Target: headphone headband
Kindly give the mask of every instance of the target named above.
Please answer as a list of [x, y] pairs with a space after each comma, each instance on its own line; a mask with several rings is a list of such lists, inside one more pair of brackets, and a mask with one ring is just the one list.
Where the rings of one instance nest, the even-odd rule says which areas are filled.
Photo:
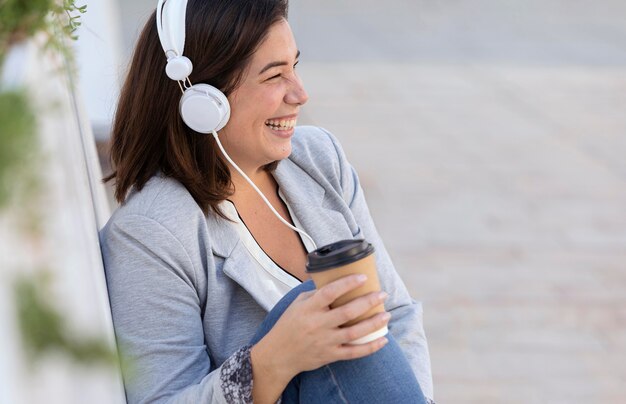
[[193, 66], [190, 60], [183, 55], [185, 42], [185, 24], [187, 0], [159, 0], [157, 5], [156, 16], [157, 29], [160, 41], [168, 61], [166, 68], [166, 73], [171, 80], [184, 81], [192, 73]]
[[156, 14], [157, 28], [161, 44], [167, 56], [173, 51], [177, 56], [182, 56], [184, 51], [185, 39], [185, 24], [187, 0], [159, 0], [157, 6]]

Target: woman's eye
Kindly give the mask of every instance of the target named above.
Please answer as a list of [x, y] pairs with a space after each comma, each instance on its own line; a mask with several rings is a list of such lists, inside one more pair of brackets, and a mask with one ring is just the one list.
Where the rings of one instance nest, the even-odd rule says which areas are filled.
[[[277, 75], [272, 76], [265, 80], [267, 81], [281, 77], [282, 75], [280, 72], [279, 74], [275, 74]], [[299, 62], [298, 60], [293, 66], [294, 70], [295, 69]]]

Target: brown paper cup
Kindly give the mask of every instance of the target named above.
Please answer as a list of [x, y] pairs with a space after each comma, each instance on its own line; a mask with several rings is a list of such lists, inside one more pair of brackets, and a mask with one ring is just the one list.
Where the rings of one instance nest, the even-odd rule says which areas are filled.
[[[331, 308], [339, 307], [359, 297], [375, 291], [380, 291], [380, 285], [376, 267], [374, 251], [373, 247], [363, 240], [343, 240], [320, 248], [308, 254], [307, 271], [318, 289], [333, 281], [352, 274], [363, 274], [367, 276], [367, 280], [365, 284], [341, 296], [331, 304]], [[384, 305], [380, 304], [357, 318], [345, 323], [341, 327], [347, 327], [385, 311]], [[388, 330], [386, 326], [376, 331], [349, 343], [352, 344], [361, 344], [369, 342], [387, 334]]]

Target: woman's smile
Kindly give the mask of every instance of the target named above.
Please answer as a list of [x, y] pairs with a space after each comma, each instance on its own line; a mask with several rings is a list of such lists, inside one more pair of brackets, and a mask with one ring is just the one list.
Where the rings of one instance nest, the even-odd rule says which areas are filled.
[[293, 135], [295, 126], [297, 121], [297, 113], [292, 115], [274, 118], [271, 118], [265, 121], [265, 124], [271, 133], [282, 138], [288, 138]]

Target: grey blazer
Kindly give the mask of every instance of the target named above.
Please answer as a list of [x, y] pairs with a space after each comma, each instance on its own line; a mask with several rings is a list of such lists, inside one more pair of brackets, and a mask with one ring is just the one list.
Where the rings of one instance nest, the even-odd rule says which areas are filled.
[[[100, 235], [112, 312], [118, 344], [125, 364], [125, 383], [128, 403], [172, 403], [228, 402], [220, 379], [220, 367], [249, 341], [273, 304], [264, 295], [262, 286], [253, 282], [256, 265], [230, 222], [213, 215], [205, 216], [189, 193], [178, 181], [156, 174], [140, 192], [131, 191], [124, 205], [116, 210]], [[325, 130], [314, 127], [298, 127], [293, 138], [291, 156], [279, 163], [274, 175], [285, 198], [304, 229], [321, 246], [341, 239], [364, 238], [374, 245], [382, 288], [390, 294], [384, 306], [393, 315], [388, 327], [403, 349], [427, 398], [433, 398], [429, 353], [422, 322], [422, 306], [411, 298], [395, 270], [371, 218], [356, 173], [349, 164], [337, 140]]]

